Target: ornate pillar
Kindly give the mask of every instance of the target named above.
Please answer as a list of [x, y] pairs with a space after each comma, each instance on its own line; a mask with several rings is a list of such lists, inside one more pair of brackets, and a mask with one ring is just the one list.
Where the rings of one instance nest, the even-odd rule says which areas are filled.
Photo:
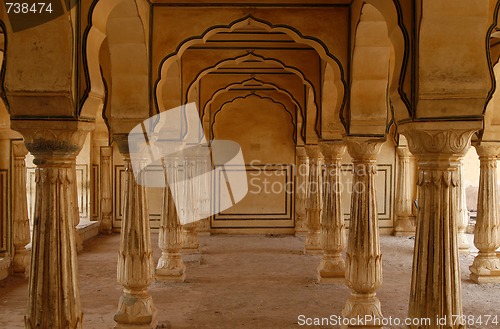
[[25, 247], [30, 243], [30, 229], [27, 206], [26, 181], [26, 166], [25, 159], [28, 152], [22, 140], [12, 142], [13, 163], [12, 184], [13, 191], [12, 198], [12, 219], [13, 223], [12, 232], [12, 236], [14, 248], [14, 255], [12, 267], [14, 275], [20, 276], [26, 278], [29, 276], [30, 259], [30, 250]]
[[86, 134], [92, 127], [92, 123], [73, 121], [20, 121], [12, 120], [12, 128], [24, 135], [26, 148], [33, 154], [36, 167], [36, 196], [33, 222], [34, 222], [30, 276], [28, 309], [25, 318], [25, 328], [82, 328], [82, 317], [77, 279], [77, 262], [75, 228], [77, 220], [74, 209], [77, 203], [76, 189], [73, 187], [76, 183], [76, 157], [84, 143]]
[[[371, 316], [373, 320], [382, 318], [380, 302], [376, 295], [376, 291], [382, 283], [382, 254], [380, 250], [376, 190], [375, 186], [376, 158], [380, 150], [383, 140], [371, 140], [367, 138], [355, 137], [346, 138], [347, 149], [352, 158], [353, 166], [353, 184], [351, 198], [351, 202], [349, 238], [346, 254], [346, 283], [351, 290], [351, 294], [342, 313], [344, 317], [353, 318]], [[381, 328], [374, 322], [366, 322], [365, 326], [371, 328]]]
[[198, 175], [199, 176], [203, 175], [203, 179], [199, 179], [199, 191], [198, 195], [200, 199], [199, 202], [199, 210], [201, 219], [197, 226], [198, 235], [210, 235], [210, 212], [211, 208], [210, 204], [211, 200], [211, 192], [212, 194], [210, 183], [210, 176], [205, 174], [212, 171], [211, 164], [211, 154], [210, 149], [208, 145], [202, 145], [198, 151], [197, 161]]
[[[400, 126], [400, 132], [408, 138], [410, 151], [417, 157], [418, 165], [418, 183], [419, 207], [413, 265], [412, 283], [410, 297], [409, 318], [429, 318], [433, 321], [429, 328], [465, 328], [465, 323], [461, 322], [462, 310], [459, 260], [458, 258], [457, 223], [457, 198], [459, 178], [458, 168], [460, 159], [468, 150], [471, 137], [475, 131], [481, 128], [481, 124], [476, 122], [428, 122], [404, 124]], [[446, 318], [446, 324], [439, 324], [434, 320]]]
[[199, 242], [197, 230], [199, 206], [199, 194], [198, 196], [199, 187], [196, 186], [194, 178], [198, 170], [197, 165], [197, 156], [195, 150], [189, 150], [184, 152], [184, 195], [183, 200], [184, 206], [182, 210], [184, 212], [183, 216], [189, 222], [183, 224], [182, 237], [182, 251], [188, 253], [195, 253], [199, 251]]
[[412, 174], [410, 170], [410, 160], [412, 155], [406, 145], [403, 145], [396, 148], [398, 159], [398, 165], [397, 188], [395, 203], [396, 209], [396, 221], [394, 229], [394, 236], [414, 236], [416, 228], [415, 223], [415, 218], [412, 214], [412, 192], [413, 188], [412, 183]]
[[458, 176], [458, 181], [457, 206], [458, 216], [457, 220], [458, 234], [458, 242], [459, 252], [465, 254], [469, 254], [470, 244], [466, 235], [466, 228], [468, 224], [468, 219], [469, 219], [467, 206], [466, 203], [465, 185], [463, 182], [463, 164], [461, 160], [459, 161]]
[[484, 142], [475, 146], [480, 160], [480, 170], [479, 189], [477, 209], [477, 218], [474, 233], [474, 245], [479, 249], [479, 253], [475, 258], [473, 263], [469, 268], [471, 272], [470, 279], [477, 283], [500, 283], [500, 259], [497, 255], [495, 250], [500, 247], [500, 221], [498, 212], [497, 169], [498, 156], [500, 155], [500, 143], [496, 142]]
[[115, 135], [114, 139], [124, 159], [125, 165], [125, 172], [121, 237], [117, 268], [117, 280], [124, 288], [119, 301], [118, 310], [114, 317], [116, 323], [115, 328], [156, 328], [156, 309], [148, 289], [154, 277], [154, 268], [150, 237], [149, 220], [145, 187], [137, 183], [133, 172], [127, 139], [127, 135]]
[[178, 159], [174, 157], [169, 157], [163, 161], [163, 167], [166, 187], [163, 192], [163, 199], [161, 219], [159, 231], [159, 246], [162, 251], [156, 270], [156, 279], [162, 281], [176, 281], [183, 282], [185, 278], [185, 266], [180, 255], [180, 250], [182, 247], [182, 229], [177, 212], [174, 197], [179, 194], [177, 190], [172, 191], [171, 188], [176, 188], [176, 184], [171, 184], [170, 189], [168, 183], [168, 179], [174, 182], [178, 182], [178, 174], [179, 168], [178, 163]]
[[304, 146], [296, 146], [296, 168], [297, 168], [295, 172], [296, 176], [295, 187], [295, 236], [305, 236], [307, 233], [306, 206], [307, 204], [307, 190], [308, 180], [309, 166], [309, 162]]
[[318, 282], [323, 283], [340, 282], [344, 283], [345, 279], [345, 263], [341, 254], [346, 246], [346, 242], [344, 216], [341, 201], [341, 165], [340, 161], [345, 150], [345, 145], [340, 142], [324, 142], [319, 145], [324, 158], [323, 206], [323, 210], [321, 220], [321, 243], [324, 254], [321, 262], [318, 268]]
[[112, 234], [112, 199], [113, 195], [112, 188], [113, 190], [112, 181], [112, 165], [111, 160], [112, 156], [113, 148], [109, 146], [104, 146], [100, 148], [100, 171], [101, 193], [100, 197], [101, 215], [100, 227], [99, 228], [100, 232], [106, 234]]
[[322, 207], [322, 156], [318, 145], [306, 145], [305, 148], [306, 153], [309, 158], [309, 168], [307, 188], [306, 213], [307, 233], [305, 243], [305, 254], [322, 254], [320, 238], [320, 231], [321, 229], [320, 222]]

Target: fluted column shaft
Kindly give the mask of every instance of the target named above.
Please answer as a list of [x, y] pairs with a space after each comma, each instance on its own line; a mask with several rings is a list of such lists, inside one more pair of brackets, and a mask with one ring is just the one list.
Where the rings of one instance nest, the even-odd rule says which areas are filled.
[[179, 192], [175, 190], [173, 192], [171, 188], [176, 188], [176, 184], [167, 184], [170, 179], [172, 183], [177, 182], [179, 167], [177, 158], [173, 157], [169, 157], [162, 162], [165, 179], [165, 187], [163, 191], [163, 200], [160, 227], [159, 230], [159, 246], [162, 251], [156, 270], [156, 279], [163, 281], [178, 281], [183, 282], [185, 278], [185, 266], [180, 255], [180, 251], [182, 247], [182, 229], [177, 212], [174, 197]]
[[113, 147], [105, 146], [100, 148], [100, 163], [101, 187], [100, 191], [101, 191], [100, 199], [101, 213], [100, 232], [106, 234], [111, 234], [112, 232], [112, 172], [112, 165], [111, 160]]
[[28, 152], [23, 141], [12, 141], [12, 148], [14, 160], [13, 166], [12, 183], [13, 190], [12, 209], [12, 219], [13, 223], [12, 232], [13, 246], [14, 244], [13, 273], [15, 275], [27, 278], [29, 274], [30, 260], [30, 251], [25, 246], [30, 243], [30, 229], [27, 205], [26, 182], [26, 166], [25, 159]]
[[[376, 158], [382, 144], [383, 140], [374, 140], [358, 137], [346, 138], [347, 149], [353, 160], [353, 185], [351, 197], [351, 204], [349, 237], [346, 255], [346, 283], [351, 290], [351, 294], [342, 313], [344, 317], [352, 318], [370, 316], [374, 319], [382, 317], [380, 302], [376, 295], [376, 291], [382, 283], [382, 254], [380, 250], [376, 190], [375, 186]], [[374, 322], [366, 322], [361, 325], [372, 328], [382, 327]]]
[[466, 235], [466, 230], [468, 223], [468, 212], [466, 204], [466, 200], [464, 178], [463, 162], [460, 159], [458, 169], [458, 182], [457, 205], [458, 216], [457, 219], [458, 237], [458, 242], [459, 252], [465, 254], [469, 254], [470, 244]]
[[201, 219], [197, 226], [198, 234], [210, 235], [210, 204], [211, 199], [210, 194], [212, 193], [210, 185], [210, 176], [205, 173], [211, 172], [211, 163], [210, 150], [208, 146], [202, 145], [198, 153], [197, 160], [197, 175], [203, 177], [203, 178], [199, 180], [199, 191], [198, 195], [200, 199], [199, 202], [199, 214]]
[[306, 153], [305, 149], [302, 145], [302, 147], [296, 147], [296, 168], [295, 175], [296, 173], [295, 190], [295, 234], [299, 236], [305, 236], [307, 233], [306, 206], [307, 206], [307, 188], [309, 168], [309, 160]]
[[320, 233], [321, 228], [320, 223], [322, 207], [322, 156], [318, 145], [306, 145], [305, 147], [306, 153], [309, 158], [309, 168], [307, 190], [306, 213], [307, 229], [308, 229], [305, 242], [305, 253], [312, 254], [322, 254], [323, 252], [321, 248]]
[[117, 143], [124, 160], [125, 168], [124, 193], [123, 198], [123, 210], [120, 245], [117, 267], [117, 279], [124, 289], [118, 305], [118, 310], [114, 317], [116, 323], [115, 328], [156, 328], [156, 309], [148, 289], [154, 277], [154, 267], [151, 247], [148, 209], [145, 186], [138, 184], [132, 166], [126, 136], [115, 136], [114, 139]]
[[184, 204], [185, 218], [189, 221], [183, 225], [183, 252], [198, 252], [199, 244], [197, 229], [199, 209], [199, 186], [196, 186], [194, 178], [198, 169], [197, 166], [197, 157], [195, 152], [191, 152], [188, 154], [184, 154]]
[[[461, 320], [462, 310], [460, 276], [457, 235], [458, 231], [457, 220], [457, 200], [459, 177], [458, 168], [460, 159], [467, 151], [470, 145], [470, 139], [475, 130], [481, 126], [473, 122], [452, 122], [448, 123], [419, 123], [403, 125], [399, 130], [408, 138], [410, 151], [418, 158], [418, 191], [420, 208], [418, 213], [416, 238], [414, 252], [412, 283], [410, 296], [409, 317], [414, 318], [430, 318], [432, 323], [428, 328], [465, 328], [465, 324]], [[443, 322], [438, 323], [436, 318]]]
[[84, 143], [87, 132], [92, 128], [92, 124], [75, 121], [58, 122], [54, 121], [20, 121], [12, 120], [12, 127], [24, 136], [26, 148], [34, 155], [36, 189], [32, 251], [30, 273], [28, 308], [25, 320], [25, 328], [82, 328], [82, 319], [77, 278], [77, 263], [75, 225], [77, 221], [75, 209], [77, 205], [76, 184], [76, 157]]
[[319, 145], [324, 158], [323, 206], [323, 210], [321, 220], [321, 243], [324, 254], [321, 262], [318, 267], [318, 281], [322, 283], [340, 282], [344, 283], [345, 279], [345, 262], [341, 255], [342, 252], [346, 246], [346, 242], [344, 216], [341, 201], [341, 165], [340, 161], [345, 150], [345, 145], [340, 142], [324, 142]]
[[398, 157], [398, 167], [397, 186], [397, 190], [395, 202], [396, 206], [396, 221], [394, 231], [394, 236], [411, 236], [415, 235], [416, 226], [415, 225], [415, 219], [412, 215], [412, 175], [410, 171], [410, 164], [411, 154], [407, 146], [398, 146], [396, 150]]
[[477, 283], [500, 283], [500, 259], [497, 255], [495, 250], [500, 247], [500, 221], [498, 212], [497, 169], [497, 162], [500, 155], [500, 143], [482, 143], [479, 145], [475, 145], [480, 161], [480, 173], [476, 223], [474, 233], [474, 245], [479, 249], [479, 253], [475, 258], [473, 264], [469, 267], [471, 272], [470, 278]]

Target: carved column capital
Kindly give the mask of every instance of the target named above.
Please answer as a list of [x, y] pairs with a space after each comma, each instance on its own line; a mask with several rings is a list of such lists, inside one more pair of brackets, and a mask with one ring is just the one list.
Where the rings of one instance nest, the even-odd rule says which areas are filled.
[[406, 160], [409, 160], [413, 155], [410, 151], [407, 145], [401, 145], [396, 147], [396, 152], [399, 158]]
[[324, 158], [330, 160], [340, 160], [345, 152], [346, 146], [342, 141], [324, 141], [319, 144], [320, 150]]
[[75, 157], [79, 152], [83, 146], [88, 132], [94, 128], [94, 122], [70, 121], [53, 121], [31, 120], [13, 120], [11, 126], [23, 135], [26, 147], [35, 157], [34, 164], [43, 164], [45, 158], [67, 158]]
[[465, 155], [470, 146], [470, 141], [472, 136], [477, 130], [481, 129], [481, 123], [474, 121], [458, 121], [456, 122], [415, 122], [401, 125], [399, 128], [400, 133], [407, 137], [409, 150], [419, 158], [419, 162], [421, 166], [425, 166], [425, 163], [433, 162], [428, 166], [435, 167], [435, 163], [442, 167], [458, 167], [457, 161]]
[[24, 142], [20, 140], [21, 141], [16, 141], [12, 142], [12, 150], [13, 154], [16, 159], [16, 160], [20, 160], [24, 161], [27, 154], [28, 154], [28, 150], [26, 147]]
[[306, 155], [311, 159], [317, 159], [322, 157], [321, 151], [319, 145], [314, 145], [310, 144], [312, 145], [305, 145], [304, 148]]
[[480, 143], [474, 143], [473, 147], [474, 146], [480, 159], [483, 158], [496, 158], [500, 157], [500, 142], [482, 142]]
[[347, 146], [347, 150], [353, 159], [353, 162], [369, 160], [367, 161], [375, 161], [383, 143], [385, 142], [385, 139], [377, 139], [362, 137], [346, 137], [345, 142]]
[[303, 146], [297, 146], [296, 149], [296, 156], [299, 157], [307, 157], [306, 150], [305, 152], [305, 147]]

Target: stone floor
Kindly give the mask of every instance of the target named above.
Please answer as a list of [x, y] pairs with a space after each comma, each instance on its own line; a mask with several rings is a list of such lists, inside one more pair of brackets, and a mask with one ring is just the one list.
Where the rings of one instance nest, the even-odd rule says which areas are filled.
[[[299, 327], [299, 314], [309, 318], [339, 316], [350, 291], [343, 285], [320, 285], [316, 283], [316, 268], [321, 257], [302, 255], [303, 239], [290, 236], [237, 236], [217, 235], [201, 237], [201, 264], [189, 263], [187, 267], [187, 279], [185, 283], [154, 283], [151, 289], [158, 312], [159, 328], [288, 328]], [[113, 328], [113, 318], [122, 289], [116, 282], [116, 257], [119, 244], [119, 234], [109, 236], [98, 236], [86, 242], [84, 250], [79, 254], [79, 281], [85, 329]], [[413, 239], [382, 236], [381, 241], [384, 263], [384, 282], [378, 293], [385, 317], [404, 318], [407, 312], [411, 274]], [[497, 316], [500, 322], [500, 285], [477, 285], [468, 280], [468, 266], [472, 263], [473, 255], [461, 256], [463, 303], [464, 313], [476, 317], [490, 315]], [[8, 278], [0, 282], [0, 328], [23, 328], [23, 315], [25, 311], [28, 281], [18, 278]], [[499, 328], [493, 325], [486, 326], [478, 323], [467, 328]], [[159, 258], [159, 250], [155, 246], [155, 259]], [[156, 246], [157, 235], [153, 233], [153, 240]], [[334, 328], [338, 326], [324, 326], [324, 328]]]

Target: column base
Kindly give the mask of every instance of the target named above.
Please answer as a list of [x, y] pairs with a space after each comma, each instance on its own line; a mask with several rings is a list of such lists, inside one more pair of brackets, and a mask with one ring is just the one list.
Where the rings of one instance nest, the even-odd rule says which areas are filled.
[[12, 265], [13, 275], [18, 277], [27, 278], [29, 277], [30, 268], [31, 250], [29, 249], [24, 248], [22, 249], [16, 250], [14, 256], [12, 263]]
[[102, 234], [107, 235], [111, 235], [113, 232], [112, 226], [112, 222], [104, 219], [102, 219], [99, 226], [99, 233]]
[[304, 237], [304, 239], [307, 235], [307, 230], [303, 229], [295, 229], [295, 231], [294, 235], [297, 237]]
[[414, 215], [409, 217], [398, 217], [395, 224], [394, 229], [393, 235], [399, 237], [406, 237], [415, 236], [416, 232], [415, 219]]
[[305, 241], [304, 252], [305, 254], [314, 255], [322, 255], [324, 254], [323, 250], [321, 246], [320, 237], [320, 231], [313, 231], [315, 232], [308, 231], [306, 237]]
[[[358, 294], [352, 293], [348, 299], [342, 312], [342, 316], [350, 319], [354, 318], [360, 321], [352, 321], [353, 323], [342, 328], [383, 328], [382, 323], [383, 315], [382, 315], [380, 302], [375, 293], [371, 294]], [[372, 321], [366, 321], [368, 317]]]
[[325, 284], [341, 283], [345, 283], [345, 263], [343, 259], [340, 255], [334, 256], [325, 254], [319, 265], [317, 270], [318, 272], [317, 279], [318, 277], [318, 283]]
[[156, 281], [177, 282], [184, 282], [186, 276], [185, 272], [186, 268], [184, 263], [179, 253], [168, 253], [162, 255], [158, 261], [158, 265], [156, 269]]
[[495, 253], [483, 255], [480, 253], [474, 260], [473, 264], [469, 268], [471, 272], [470, 279], [476, 283], [480, 284], [489, 283], [500, 283], [500, 259]]
[[470, 252], [470, 244], [465, 233], [463, 232], [459, 233], [458, 234], [457, 239], [459, 251], [460, 254], [469, 254]]
[[6, 279], [9, 274], [9, 269], [11, 265], [11, 261], [10, 257], [7, 256], [7, 257], [0, 258], [0, 280]]
[[147, 290], [137, 292], [132, 290], [125, 289], [123, 294], [120, 298], [118, 310], [114, 317], [116, 324], [113, 328], [118, 329], [132, 328], [137, 329], [152, 329], [156, 328], [157, 322], [156, 314], [157, 312], [156, 308], [153, 303], [153, 299]]

